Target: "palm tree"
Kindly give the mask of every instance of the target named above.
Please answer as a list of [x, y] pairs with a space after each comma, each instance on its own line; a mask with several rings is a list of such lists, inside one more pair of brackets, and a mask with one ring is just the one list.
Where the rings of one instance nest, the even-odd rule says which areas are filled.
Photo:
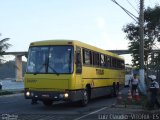
[[[1, 40], [0, 41], [0, 65], [1, 63], [3, 59], [2, 60], [3, 55], [7, 49], [12, 45], [6, 42], [8, 42], [10, 38], [5, 38]], [[0, 35], [1, 37], [1, 33]]]

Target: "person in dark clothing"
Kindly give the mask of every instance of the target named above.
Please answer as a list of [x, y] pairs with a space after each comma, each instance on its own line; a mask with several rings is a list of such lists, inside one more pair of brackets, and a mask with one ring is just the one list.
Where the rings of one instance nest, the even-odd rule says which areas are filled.
[[157, 97], [159, 89], [159, 85], [157, 81], [156, 83], [156, 76], [152, 75], [148, 77], [151, 81], [150, 86], [149, 84], [150, 98], [150, 108], [153, 109], [154, 109], [154, 106], [157, 105], [159, 109], [160, 107], [160, 103], [158, 101]]
[[2, 82], [0, 80], [0, 90], [2, 90]]

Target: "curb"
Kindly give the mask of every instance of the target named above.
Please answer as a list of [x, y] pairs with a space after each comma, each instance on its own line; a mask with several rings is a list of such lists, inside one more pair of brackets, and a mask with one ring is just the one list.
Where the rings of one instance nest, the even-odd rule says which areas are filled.
[[133, 105], [115, 105], [115, 108], [123, 108], [136, 109], [143, 109], [143, 106]]

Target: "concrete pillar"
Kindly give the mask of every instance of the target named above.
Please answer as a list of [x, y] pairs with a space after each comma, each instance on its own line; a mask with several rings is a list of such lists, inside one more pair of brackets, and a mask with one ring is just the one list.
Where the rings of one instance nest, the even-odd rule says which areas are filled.
[[22, 72], [22, 55], [18, 55], [14, 56], [17, 58], [15, 58], [16, 64], [16, 81], [23, 81]]

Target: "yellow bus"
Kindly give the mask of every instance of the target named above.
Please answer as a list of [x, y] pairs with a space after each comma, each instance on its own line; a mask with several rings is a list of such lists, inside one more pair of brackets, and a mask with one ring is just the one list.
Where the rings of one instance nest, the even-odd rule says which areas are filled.
[[101, 49], [84, 43], [79, 41], [73, 40], [48, 40], [44, 41], [40, 41], [31, 43], [29, 48], [28, 55], [27, 66], [24, 80], [25, 92], [25, 98], [30, 99], [36, 101], [42, 101], [46, 106], [50, 106], [55, 101], [72, 101], [70, 102], [78, 101], [82, 106], [86, 106], [90, 99], [105, 95], [112, 94], [116, 95], [120, 87], [120, 86], [124, 85], [125, 74], [124, 59], [116, 54]]

